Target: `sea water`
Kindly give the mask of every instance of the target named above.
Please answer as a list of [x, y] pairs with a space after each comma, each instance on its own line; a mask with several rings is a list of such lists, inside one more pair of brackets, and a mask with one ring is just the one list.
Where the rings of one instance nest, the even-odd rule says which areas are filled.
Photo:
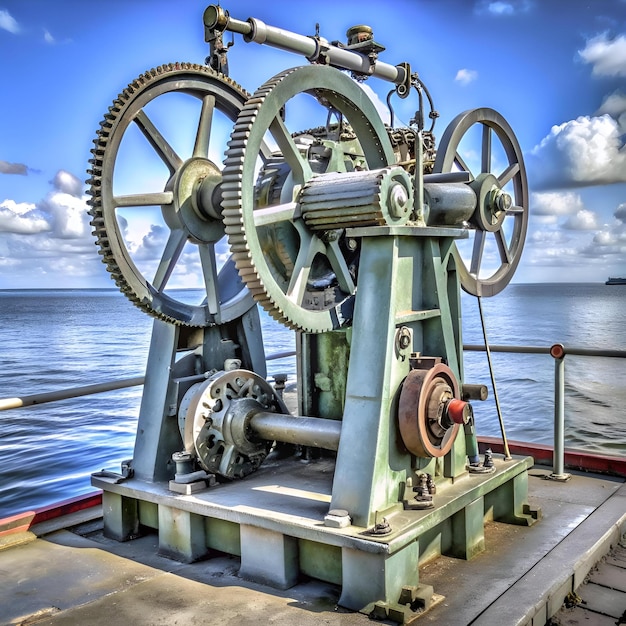
[[[22, 290], [0, 292], [0, 399], [16, 397], [143, 375], [145, 370], [153, 320], [115, 290]], [[0, 518], [92, 491], [89, 474], [104, 469], [119, 471], [121, 462], [132, 455], [142, 387], [131, 388], [0, 412]], [[566, 347], [626, 350], [626, 287], [594, 284], [512, 284], [496, 297], [481, 300], [489, 344], [547, 346], [562, 342]], [[567, 356], [565, 360], [566, 394], [566, 446], [626, 457], [626, 359]], [[550, 355], [491, 353], [503, 422], [509, 439], [551, 444], [553, 435], [554, 395], [554, 362]], [[478, 435], [501, 435], [485, 352], [466, 352], [464, 360], [465, 382], [487, 384], [491, 395], [486, 402], [473, 402]], [[266, 355], [295, 350], [295, 335], [261, 313]], [[463, 293], [463, 343], [484, 344], [483, 333], [476, 299]], [[293, 382], [296, 370], [294, 357], [269, 361], [268, 376], [286, 372]]]

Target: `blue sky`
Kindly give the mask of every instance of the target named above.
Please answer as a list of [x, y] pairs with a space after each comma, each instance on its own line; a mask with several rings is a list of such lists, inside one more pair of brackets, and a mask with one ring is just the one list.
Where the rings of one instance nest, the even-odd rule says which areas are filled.
[[[343, 40], [348, 26], [366, 23], [374, 28], [375, 39], [387, 48], [380, 59], [394, 65], [407, 60], [429, 88], [440, 116], [434, 131], [439, 139], [450, 120], [463, 110], [484, 106], [496, 109], [510, 123], [525, 155], [531, 193], [529, 231], [515, 282], [595, 282], [626, 273], [626, 0], [392, 0], [383, 4], [367, 0], [298, 2], [239, 0], [221, 3], [237, 20], [254, 16], [271, 25], [304, 34], [313, 34], [318, 21], [322, 37]], [[147, 0], [0, 0], [0, 231], [0, 288], [79, 287], [113, 286], [97, 252], [86, 211], [86, 171], [95, 132], [114, 97], [138, 75], [161, 64], [178, 61], [203, 62], [208, 50], [201, 17], [208, 2]], [[306, 62], [300, 57], [254, 44], [246, 44], [238, 35], [229, 56], [231, 77], [251, 93], [278, 71]], [[131, 244], [139, 256], [149, 257], [150, 245], [160, 231], [147, 221], [134, 223]], [[366, 83], [383, 101], [390, 84], [371, 79]], [[402, 103], [396, 109], [400, 120], [409, 120], [416, 103]]]

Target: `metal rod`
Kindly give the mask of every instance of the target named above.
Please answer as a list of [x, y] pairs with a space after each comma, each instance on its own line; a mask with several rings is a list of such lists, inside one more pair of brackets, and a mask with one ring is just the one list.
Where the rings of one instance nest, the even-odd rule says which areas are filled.
[[323, 38], [302, 35], [268, 25], [256, 18], [250, 18], [246, 21], [234, 19], [219, 6], [209, 5], [204, 13], [205, 37], [208, 41], [215, 31], [223, 32], [225, 30], [241, 34], [246, 42], [253, 42], [304, 55], [310, 62], [322, 58], [332, 66], [383, 79], [396, 84], [405, 83], [406, 71], [404, 67], [392, 65], [378, 61], [371, 62], [368, 56], [357, 52], [336, 47]]
[[124, 379], [116, 381], [95, 384], [61, 390], [30, 395], [19, 397], [0, 399], [0, 411], [62, 400], [115, 390], [129, 387], [142, 385], [144, 382], [144, 377], [135, 377], [137, 378]]
[[[144, 376], [66, 389], [27, 396], [0, 399], [0, 411], [8, 410], [37, 404], [41, 404], [79, 397], [135, 386], [141, 386], [144, 382]], [[570, 347], [564, 349], [564, 353], [575, 356], [605, 357], [612, 358], [626, 358], [626, 350], [598, 349], [589, 349]], [[489, 352], [496, 352], [518, 354], [528, 353], [533, 354], [550, 354], [550, 347], [507, 345], [490, 345]], [[285, 351], [266, 356], [267, 361], [296, 356], [296, 351]], [[466, 344], [462, 347], [464, 351], [486, 351], [485, 345]], [[206, 378], [203, 374], [188, 378], [200, 380]]]
[[296, 416], [267, 412], [259, 412], [250, 419], [250, 426], [254, 433], [263, 439], [314, 447], [337, 451], [338, 448], [342, 421], [322, 418]]
[[[626, 350], [604, 349], [592, 349], [571, 347], [563, 348], [565, 354], [576, 356], [606, 357], [611, 358], [626, 358]], [[508, 345], [490, 345], [490, 352], [517, 353], [521, 354], [525, 353], [534, 354], [550, 354], [551, 347], [530, 346]], [[484, 345], [474, 344], [463, 344], [463, 351], [485, 351]]]
[[488, 342], [482, 307], [481, 296], [477, 296], [480, 317], [489, 369], [494, 395], [494, 399], [502, 436], [505, 460], [509, 460], [512, 458], [510, 453], [500, 406], [496, 385], [494, 372], [491, 358], [491, 354]]
[[553, 473], [558, 476], [564, 474], [564, 378], [564, 358], [555, 358], [555, 365], [554, 407], [554, 439], [553, 462]]

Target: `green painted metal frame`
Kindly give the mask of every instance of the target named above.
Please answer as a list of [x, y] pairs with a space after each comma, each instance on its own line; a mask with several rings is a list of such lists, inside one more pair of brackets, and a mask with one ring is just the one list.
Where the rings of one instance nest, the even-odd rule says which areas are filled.
[[[304, 574], [342, 585], [341, 605], [356, 611], [376, 605], [378, 610], [396, 612], [398, 601], [408, 593], [428, 596], [419, 581], [419, 563], [444, 553], [468, 560], [484, 548], [484, 521], [492, 519], [518, 524], [532, 524], [535, 520], [527, 505], [527, 469], [533, 465], [531, 457], [496, 462], [496, 474], [470, 475], [466, 471], [465, 437], [457, 436], [450, 452], [441, 458], [415, 458], [404, 449], [396, 422], [397, 404], [401, 386], [410, 369], [409, 355], [442, 356], [457, 378], [463, 382], [460, 289], [455, 262], [454, 239], [463, 236], [463, 230], [408, 226], [351, 229], [348, 236], [361, 238], [359, 281], [352, 328], [316, 335], [300, 335], [298, 352], [299, 398], [301, 414], [342, 420], [341, 436], [333, 473], [319, 475], [330, 501], [322, 499], [314, 507], [313, 518], [257, 504], [253, 493], [250, 506], [242, 506], [238, 490], [247, 489], [248, 481], [263, 479], [263, 466], [255, 478], [188, 495], [171, 494], [158, 466], [170, 460], [162, 451], [167, 438], [162, 434], [172, 401], [171, 377], [176, 347], [188, 340], [179, 338], [178, 330], [156, 321], [147, 375], [153, 395], [143, 403], [139, 429], [155, 429], [154, 434], [139, 432], [135, 461], [142, 470], [133, 478], [116, 485], [92, 476], [92, 484], [104, 490], [105, 534], [121, 541], [131, 539], [144, 527], [158, 528], [160, 553], [185, 562], [203, 558], [214, 549], [241, 556], [241, 576], [279, 588], [288, 588]], [[407, 480], [417, 472], [430, 472], [438, 483], [434, 509], [404, 511], [400, 497]], [[322, 519], [329, 509], [346, 509], [353, 525], [339, 529], [323, 526]], [[272, 486], [292, 479], [289, 460], [268, 472]], [[385, 515], [393, 528], [389, 536], [368, 535], [368, 530]], [[400, 327], [409, 329], [411, 340], [405, 348], [395, 340]], [[212, 338], [206, 338], [205, 352], [210, 355]]]

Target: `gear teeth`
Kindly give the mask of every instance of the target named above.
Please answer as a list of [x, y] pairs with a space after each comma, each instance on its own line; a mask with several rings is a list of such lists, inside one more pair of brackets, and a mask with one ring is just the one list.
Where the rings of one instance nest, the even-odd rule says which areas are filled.
[[225, 165], [222, 178], [222, 202], [223, 210], [222, 217], [228, 239], [238, 272], [257, 303], [265, 309], [272, 318], [290, 329], [308, 332], [315, 331], [306, 324], [299, 323], [289, 318], [264, 285], [255, 265], [244, 225], [243, 188], [243, 168], [246, 157], [246, 148], [252, 132], [252, 126], [258, 118], [259, 111], [267, 96], [284, 78], [298, 69], [292, 68], [277, 75], [262, 86], [248, 99], [244, 108], [240, 113], [227, 145]]
[[[152, 316], [176, 325], [192, 325], [187, 319], [179, 319], [153, 307], [151, 295], [137, 293], [129, 283], [119, 264], [124, 263], [125, 259], [117, 259], [111, 248], [109, 239], [111, 235], [108, 229], [116, 229], [115, 207], [105, 206], [102, 192], [104, 173], [108, 165], [108, 153], [110, 140], [118, 130], [128, 106], [143, 91], [152, 87], [155, 82], [173, 73], [191, 72], [194, 79], [208, 78], [232, 89], [243, 103], [250, 95], [231, 79], [216, 72], [207, 66], [184, 62], [178, 62], [158, 66], [141, 74], [117, 95], [100, 122], [90, 153], [93, 157], [88, 160], [90, 167], [86, 173], [91, 177], [85, 181], [89, 187], [86, 193], [92, 197], [86, 202], [90, 208], [88, 212], [92, 218], [90, 223], [98, 252], [112, 279], [124, 295], [136, 306]], [[207, 312], [206, 319], [210, 317]], [[118, 240], [117, 235], [113, 239]]]

